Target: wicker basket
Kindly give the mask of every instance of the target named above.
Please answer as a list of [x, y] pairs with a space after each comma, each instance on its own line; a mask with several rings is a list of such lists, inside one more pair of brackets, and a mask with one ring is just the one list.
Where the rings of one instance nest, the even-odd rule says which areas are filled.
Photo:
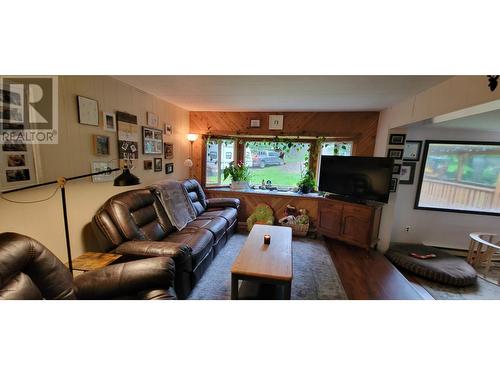
[[304, 237], [307, 236], [309, 228], [309, 223], [305, 224], [282, 224], [282, 226], [286, 226], [292, 228], [292, 234], [296, 236]]

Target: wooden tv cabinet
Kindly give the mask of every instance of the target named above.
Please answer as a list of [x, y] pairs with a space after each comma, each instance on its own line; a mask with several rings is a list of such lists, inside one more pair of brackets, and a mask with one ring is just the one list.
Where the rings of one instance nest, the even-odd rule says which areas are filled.
[[382, 205], [374, 205], [354, 203], [340, 200], [323, 198], [318, 207], [318, 216], [317, 231], [325, 236], [367, 249], [372, 248], [376, 245], [378, 238], [378, 234], [382, 209]]

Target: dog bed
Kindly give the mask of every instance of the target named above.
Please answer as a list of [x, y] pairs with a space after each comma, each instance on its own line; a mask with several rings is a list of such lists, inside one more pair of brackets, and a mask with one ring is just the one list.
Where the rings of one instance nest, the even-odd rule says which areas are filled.
[[[388, 259], [397, 266], [401, 268], [433, 281], [455, 286], [467, 286], [475, 283], [477, 276], [475, 269], [464, 260], [449, 254], [442, 250], [430, 246], [415, 244], [411, 244], [393, 243], [385, 254]], [[437, 257], [426, 259], [419, 259], [409, 254], [414, 253], [421, 255], [434, 254]]]

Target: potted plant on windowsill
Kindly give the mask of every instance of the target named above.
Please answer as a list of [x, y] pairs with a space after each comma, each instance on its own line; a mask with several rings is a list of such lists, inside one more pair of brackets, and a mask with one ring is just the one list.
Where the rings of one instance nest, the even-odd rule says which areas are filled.
[[307, 170], [302, 176], [297, 185], [300, 193], [305, 194], [312, 193], [310, 192], [314, 191], [315, 186], [315, 182], [314, 173], [309, 169], [307, 169]]
[[232, 190], [241, 190], [248, 189], [249, 185], [248, 180], [249, 182], [251, 174], [249, 168], [240, 161], [236, 165], [233, 161], [223, 170], [224, 180], [231, 176], [232, 182], [230, 186]]

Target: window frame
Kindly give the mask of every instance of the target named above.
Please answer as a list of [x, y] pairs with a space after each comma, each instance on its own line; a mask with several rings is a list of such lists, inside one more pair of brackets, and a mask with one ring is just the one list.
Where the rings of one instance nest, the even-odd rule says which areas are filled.
[[222, 142], [218, 144], [218, 161], [217, 165], [218, 177], [218, 182], [214, 184], [207, 184], [207, 162], [208, 142], [216, 140], [222, 140], [220, 141], [228, 140], [233, 141], [233, 161], [238, 160], [238, 141], [231, 137], [225, 137], [221, 136], [219, 137], [211, 137], [208, 139], [204, 139], [203, 146], [203, 159], [202, 157], [203, 167], [202, 173], [203, 179], [203, 185], [208, 188], [223, 187], [229, 185], [222, 182], [222, 167], [221, 169], [222, 161]]
[[422, 185], [425, 172], [425, 167], [427, 160], [429, 148], [429, 144], [441, 144], [474, 145], [496, 146], [500, 147], [500, 142], [474, 141], [464, 141], [442, 140], [425, 140], [423, 155], [421, 161], [417, 190], [415, 197], [414, 208], [416, 210], [420, 210], [437, 211], [455, 213], [468, 214], [492, 216], [500, 216], [500, 212], [496, 212], [478, 211], [458, 209], [447, 208], [429, 207], [425, 207], [419, 206], [419, 202], [420, 198]]

